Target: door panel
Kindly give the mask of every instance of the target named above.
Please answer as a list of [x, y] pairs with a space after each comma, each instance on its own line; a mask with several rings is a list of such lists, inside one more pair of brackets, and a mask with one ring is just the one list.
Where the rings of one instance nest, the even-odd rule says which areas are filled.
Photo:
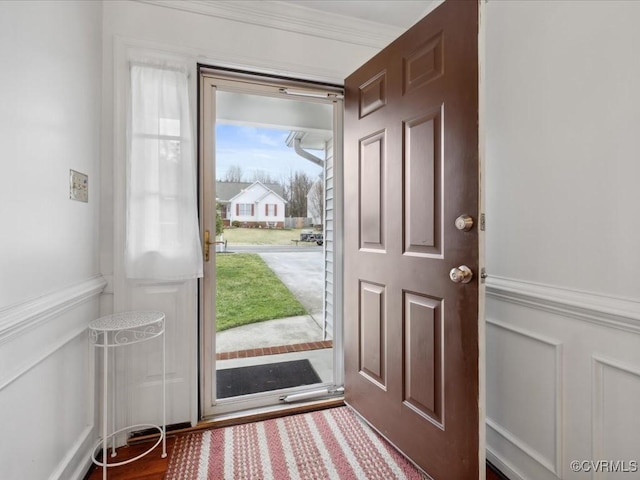
[[405, 363], [404, 402], [416, 412], [425, 418], [442, 427], [442, 396], [443, 390], [442, 379], [442, 301], [421, 295], [405, 292], [405, 312], [403, 329], [406, 333], [404, 339]]
[[420, 255], [441, 255], [441, 230], [440, 225], [442, 218], [441, 210], [442, 206], [441, 198], [442, 190], [441, 124], [442, 120], [441, 107], [440, 109], [404, 123], [404, 152], [403, 156], [404, 166], [404, 223], [405, 253]]
[[360, 198], [358, 204], [359, 208], [361, 248], [384, 249], [385, 217], [383, 211], [385, 190], [384, 183], [385, 166], [386, 162], [385, 153], [385, 135], [382, 131], [360, 141], [360, 169], [359, 173], [360, 183]]
[[[345, 124], [345, 400], [370, 423], [434, 479], [479, 479], [479, 421], [478, 309], [479, 239], [477, 226], [466, 232], [455, 228], [455, 218], [465, 213], [478, 220], [478, 6], [476, 2], [446, 2], [345, 80]], [[475, 274], [470, 283], [453, 283], [449, 277], [450, 269], [466, 264]]]
[[385, 333], [386, 329], [385, 306], [385, 290], [383, 286], [373, 284], [361, 281], [361, 303], [360, 310], [361, 314], [360, 325], [360, 364], [359, 369], [362, 374], [368, 376], [373, 382], [378, 384], [382, 389], [386, 388], [385, 372], [386, 366]]

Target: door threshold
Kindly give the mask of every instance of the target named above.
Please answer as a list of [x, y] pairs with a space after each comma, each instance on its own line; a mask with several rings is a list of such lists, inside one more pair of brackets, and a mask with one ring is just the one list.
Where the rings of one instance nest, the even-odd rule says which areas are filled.
[[[305, 413], [343, 406], [345, 405], [343, 396], [327, 399], [294, 404], [280, 404], [280, 405], [238, 412], [231, 414], [226, 414], [201, 420], [196, 425], [182, 428], [167, 428], [167, 437], [197, 432], [212, 429], [266, 420], [292, 415]], [[126, 444], [133, 445], [148, 442], [157, 439], [159, 434], [156, 433], [147, 435], [139, 435], [128, 439]]]
[[280, 404], [272, 406], [219, 415], [203, 419], [195, 426], [190, 430], [204, 430], [260, 421], [292, 415], [342, 406], [344, 405], [344, 396], [326, 399], [310, 401], [293, 404]]

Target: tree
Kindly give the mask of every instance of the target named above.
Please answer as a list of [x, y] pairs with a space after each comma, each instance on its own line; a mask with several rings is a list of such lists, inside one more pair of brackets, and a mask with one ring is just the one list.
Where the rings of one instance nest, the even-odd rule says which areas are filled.
[[238, 165], [231, 165], [227, 170], [221, 181], [228, 182], [242, 182], [244, 175], [242, 168]]
[[282, 185], [286, 201], [288, 202], [286, 215], [292, 217], [307, 217], [307, 195], [313, 182], [310, 176], [303, 172], [299, 171], [290, 174], [289, 178], [284, 181]]
[[269, 173], [263, 170], [256, 170], [253, 174], [252, 180], [253, 182], [258, 181], [264, 184], [272, 184], [277, 183]]
[[312, 185], [310, 192], [309, 199], [310, 204], [308, 206], [310, 214], [314, 220], [319, 219], [319, 222], [322, 226], [324, 223], [324, 186], [321, 177]]
[[290, 196], [289, 179], [283, 176], [278, 183], [280, 185], [282, 193], [282, 197], [285, 202], [285, 216], [290, 216]]
[[221, 235], [223, 233], [224, 229], [223, 218], [222, 220], [221, 211], [222, 207], [219, 201], [216, 205], [216, 237]]

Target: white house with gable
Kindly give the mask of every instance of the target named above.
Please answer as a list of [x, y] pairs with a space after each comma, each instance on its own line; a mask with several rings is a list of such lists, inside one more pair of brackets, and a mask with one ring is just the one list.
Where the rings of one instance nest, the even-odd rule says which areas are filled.
[[232, 225], [236, 221], [242, 225], [251, 226], [258, 226], [275, 228], [284, 226], [285, 210], [285, 201], [282, 197], [259, 181], [257, 181], [246, 188], [230, 199], [228, 213], [229, 219]]

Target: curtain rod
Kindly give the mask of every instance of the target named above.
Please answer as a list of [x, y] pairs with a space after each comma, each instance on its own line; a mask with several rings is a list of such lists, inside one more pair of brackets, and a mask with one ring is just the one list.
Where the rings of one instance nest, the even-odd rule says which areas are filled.
[[186, 73], [189, 77], [189, 70], [187, 66], [179, 67], [162, 65], [160, 64], [148, 63], [137, 61], [129, 61], [129, 68], [134, 66], [154, 68], [166, 70], [177, 71], [177, 72]]

